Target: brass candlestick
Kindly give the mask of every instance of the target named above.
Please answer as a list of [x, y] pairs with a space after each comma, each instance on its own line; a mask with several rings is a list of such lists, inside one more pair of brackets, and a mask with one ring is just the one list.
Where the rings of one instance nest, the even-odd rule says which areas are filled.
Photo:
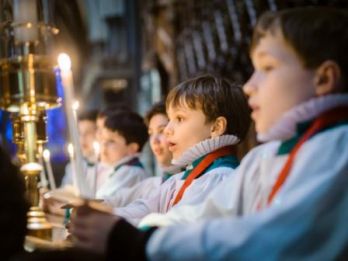
[[[27, 197], [31, 207], [28, 213], [28, 224], [29, 234], [47, 239], [51, 238], [52, 227], [47, 221], [44, 213], [39, 206], [39, 190], [38, 186], [39, 178], [42, 167], [39, 163], [39, 159], [43, 144], [47, 141], [46, 132], [46, 110], [60, 105], [60, 100], [57, 95], [55, 73], [55, 59], [50, 57], [52, 38], [59, 31], [50, 26], [44, 20], [48, 17], [43, 10], [39, 10], [40, 6], [48, 6], [48, 1], [41, 0], [45, 3], [38, 4], [39, 0], [14, 0], [11, 5], [8, 1], [0, 1], [0, 6], [2, 11], [0, 29], [0, 108], [13, 113], [14, 141], [18, 147], [18, 157], [25, 180]], [[11, 18], [9, 14], [14, 14]]]

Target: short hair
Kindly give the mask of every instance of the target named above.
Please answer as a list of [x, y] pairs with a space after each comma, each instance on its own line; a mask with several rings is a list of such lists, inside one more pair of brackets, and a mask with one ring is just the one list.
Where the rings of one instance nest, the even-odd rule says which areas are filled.
[[129, 107], [124, 104], [120, 103], [121, 104], [115, 104], [109, 105], [99, 112], [97, 116], [99, 118], [106, 118], [111, 115], [117, 113], [121, 111], [131, 111]]
[[[274, 12], [267, 12], [262, 15], [258, 21], [253, 33], [251, 47], [252, 52], [261, 39], [268, 33], [275, 34], [279, 29], [285, 40], [294, 50], [302, 61], [305, 68], [314, 69], [321, 65], [325, 60], [331, 60], [337, 63], [340, 68], [342, 78], [340, 79], [343, 86], [347, 84], [348, 66], [348, 58], [346, 54], [348, 43], [348, 12], [345, 10], [341, 10], [325, 7], [304, 7], [300, 8], [296, 8]], [[347, 92], [346, 86], [344, 92]]]
[[240, 85], [234, 84], [223, 78], [210, 75], [203, 75], [183, 82], [172, 89], [169, 93], [166, 102], [166, 107], [185, 105], [192, 109], [201, 109], [206, 117], [206, 122], [211, 122], [221, 116], [225, 117], [227, 121], [227, 127], [224, 134], [231, 134], [237, 136], [242, 141], [245, 137], [248, 131], [251, 122], [250, 113], [250, 109], [247, 100]]
[[85, 111], [79, 112], [78, 117], [78, 121], [87, 121], [96, 122], [97, 117], [98, 113], [98, 111], [96, 110], [88, 110], [90, 111]]
[[26, 232], [27, 218], [27, 213], [29, 206], [25, 197], [25, 189], [23, 177], [20, 173], [18, 168], [12, 163], [7, 153], [0, 146], [0, 220], [0, 224], [2, 224], [2, 228], [0, 234], [1, 239], [0, 254], [2, 260], [8, 260], [13, 255], [23, 251], [23, 246]]
[[148, 125], [149, 125], [149, 123], [152, 118], [153, 117], [158, 114], [167, 115], [166, 110], [165, 104], [164, 101], [161, 101], [154, 104], [153, 105], [146, 114], [144, 118], [145, 124]]
[[116, 132], [125, 138], [127, 144], [134, 142], [139, 145], [139, 151], [141, 151], [148, 138], [147, 128], [142, 117], [138, 114], [134, 112], [128, 111], [120, 111], [110, 115], [106, 118], [105, 125], [106, 128], [111, 131]]

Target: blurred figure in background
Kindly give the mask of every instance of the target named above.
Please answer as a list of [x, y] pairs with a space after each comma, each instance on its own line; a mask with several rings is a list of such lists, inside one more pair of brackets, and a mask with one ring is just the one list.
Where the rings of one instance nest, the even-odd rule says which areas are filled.
[[134, 186], [130, 188], [126, 188], [121, 190], [111, 198], [105, 198], [106, 203], [114, 207], [120, 207], [125, 206], [137, 199], [144, 198], [151, 198], [159, 186], [171, 176], [170, 170], [174, 170], [171, 164], [172, 155], [170, 151], [164, 134], [164, 130], [169, 121], [167, 116], [164, 102], [160, 102], [153, 105], [153, 106], [148, 112], [145, 117], [145, 122], [148, 128], [149, 141], [151, 149], [154, 154], [157, 164], [161, 171], [161, 175], [159, 176], [148, 178]]

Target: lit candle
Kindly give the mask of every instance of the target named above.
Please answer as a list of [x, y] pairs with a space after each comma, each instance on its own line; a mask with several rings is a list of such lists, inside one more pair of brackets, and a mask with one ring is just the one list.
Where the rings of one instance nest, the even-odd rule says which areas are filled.
[[15, 24], [23, 24], [15, 28], [15, 37], [16, 41], [25, 42], [38, 40], [38, 34], [37, 23], [38, 19], [37, 10], [36, 0], [13, 0], [13, 15]]
[[94, 153], [96, 161], [100, 160], [99, 159], [100, 151], [100, 146], [99, 142], [95, 141], [94, 140], [93, 145]]
[[43, 157], [46, 165], [48, 177], [49, 182], [51, 190], [54, 189], [56, 189], [56, 186], [54, 177], [51, 163], [50, 158], [50, 151], [47, 149], [46, 148], [43, 152]]
[[58, 57], [58, 63], [60, 68], [61, 74], [62, 83], [64, 88], [64, 102], [69, 132], [73, 150], [71, 151], [73, 152], [74, 166], [72, 166], [76, 181], [76, 187], [81, 195], [82, 196], [87, 198], [91, 196], [90, 190], [87, 184], [86, 177], [82, 174], [84, 174], [83, 165], [83, 159], [80, 147], [79, 139], [78, 126], [76, 118], [76, 107], [78, 103], [74, 102], [73, 84], [73, 80], [71, 68], [71, 60], [67, 54], [62, 53]]

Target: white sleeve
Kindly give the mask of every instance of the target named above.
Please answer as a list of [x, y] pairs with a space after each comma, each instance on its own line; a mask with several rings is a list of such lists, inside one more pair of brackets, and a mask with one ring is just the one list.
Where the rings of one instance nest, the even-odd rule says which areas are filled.
[[242, 161], [240, 165], [237, 169], [229, 169], [230, 174], [219, 183], [214, 185], [204, 199], [197, 201], [193, 204], [181, 204], [174, 207], [165, 214], [153, 214], [149, 215], [142, 220], [139, 225], [140, 227], [144, 226], [167, 226], [177, 224], [182, 224], [194, 222], [204, 219], [225, 216], [227, 215], [232, 216], [238, 215], [241, 211], [239, 205], [243, 193], [241, 189], [245, 180], [245, 174], [246, 170], [254, 169], [259, 154], [263, 154], [271, 152], [277, 144], [267, 144], [267, 146], [263, 145], [256, 148], [249, 152]]
[[155, 192], [152, 198], [143, 199], [139, 199], [124, 207], [120, 208], [114, 208], [113, 210], [114, 214], [122, 217], [126, 219], [131, 223], [136, 226], [137, 226], [139, 222], [142, 218], [150, 213], [158, 211], [159, 205], [160, 193], [160, 189], [157, 189], [157, 195], [156, 192]]
[[204, 175], [207, 179], [202, 183], [198, 184], [189, 191], [190, 193], [186, 197], [187, 199], [171, 208], [166, 214], [154, 213], [144, 217], [139, 224], [140, 227], [153, 226], [165, 226], [182, 223], [187, 223], [194, 222], [203, 218], [209, 218], [234, 213], [235, 209], [233, 208], [234, 204], [226, 204], [226, 197], [238, 199], [238, 183], [243, 182], [236, 177], [235, 170], [231, 168], [221, 167]]
[[163, 212], [164, 208], [167, 204], [169, 198], [171, 198], [172, 191], [175, 189], [177, 179], [183, 174], [176, 174], [171, 177], [163, 183], [153, 192], [153, 196], [150, 198], [137, 200], [126, 206], [122, 208], [115, 208], [113, 213], [126, 219], [134, 225], [138, 225], [139, 221], [148, 214], [153, 213]]
[[[297, 156], [296, 161], [286, 182], [278, 193], [269, 207], [256, 213], [242, 216], [223, 217], [188, 225], [179, 225], [160, 229], [152, 235], [147, 245], [147, 255], [150, 260], [253, 260], [261, 259], [266, 260], [334, 260], [348, 242], [348, 231], [346, 227], [348, 216], [348, 149], [348, 127], [339, 129], [342, 131], [324, 135], [319, 134], [303, 145]], [[248, 184], [243, 184], [247, 188]]]
[[138, 199], [144, 199], [151, 198], [155, 195], [156, 191], [160, 186], [162, 182], [162, 177], [150, 177], [136, 184], [132, 187], [128, 188], [129, 187], [120, 189], [118, 193], [116, 193], [113, 197], [109, 197], [103, 200], [107, 203], [107, 204], [115, 208], [118, 207], [122, 207], [127, 205]]

